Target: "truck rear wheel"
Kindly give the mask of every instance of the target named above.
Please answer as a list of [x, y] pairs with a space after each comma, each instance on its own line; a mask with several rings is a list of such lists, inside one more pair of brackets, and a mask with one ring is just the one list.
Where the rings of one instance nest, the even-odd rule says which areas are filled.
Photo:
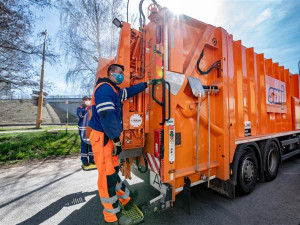
[[263, 156], [265, 169], [264, 167], [264, 173], [266, 181], [270, 181], [276, 178], [278, 172], [280, 160], [280, 156], [279, 149], [275, 141], [273, 140], [267, 140], [265, 144], [263, 150]]
[[254, 189], [257, 183], [258, 173], [258, 162], [257, 158], [253, 149], [248, 147], [244, 150], [245, 152], [243, 156], [241, 158], [239, 162], [238, 171], [238, 189], [241, 194], [247, 194], [251, 193]]

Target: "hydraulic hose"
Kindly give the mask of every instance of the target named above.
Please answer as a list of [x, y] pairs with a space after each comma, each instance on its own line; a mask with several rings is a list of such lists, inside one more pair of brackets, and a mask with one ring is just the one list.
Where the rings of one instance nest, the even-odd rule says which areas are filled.
[[129, 0], [127, 2], [127, 24], [128, 22], [128, 16], [129, 4]]
[[157, 0], [152, 0], [153, 4], [155, 4], [158, 8], [159, 9], [163, 8], [160, 6], [162, 5], [160, 5], [155, 1]]
[[141, 28], [145, 22], [146, 21], [145, 16], [143, 12], [143, 9], [142, 8], [144, 0], [141, 0], [139, 4], [139, 9], [140, 17], [139, 19], [140, 25]]
[[148, 164], [147, 159], [144, 152], [142, 152], [142, 155], [144, 159], [145, 163], [145, 170], [142, 170], [142, 168], [139, 163], [138, 156], [136, 159], [136, 164], [138, 168], [138, 171], [142, 173], [146, 173], [148, 169]]
[[215, 68], [220, 68], [221, 66], [221, 60], [219, 60], [212, 64], [212, 66], [206, 71], [202, 71], [200, 68], [200, 62], [203, 57], [204, 53], [204, 47], [197, 61], [197, 69], [201, 75], [205, 75], [209, 73]]

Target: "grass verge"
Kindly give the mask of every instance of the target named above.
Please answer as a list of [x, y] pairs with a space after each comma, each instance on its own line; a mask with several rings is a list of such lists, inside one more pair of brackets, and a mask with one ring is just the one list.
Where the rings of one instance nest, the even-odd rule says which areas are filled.
[[[26, 130], [30, 131], [30, 130], [34, 131], [37, 130], [41, 130], [38, 128], [36, 128], [32, 126], [19, 126], [21, 127], [16, 126], [12, 126], [10, 127], [0, 127], [0, 131], [7, 131], [22, 130]], [[41, 129], [43, 130], [60, 129], [65, 129], [65, 125], [57, 125], [55, 126], [42, 126]], [[69, 125], [68, 128], [69, 129], [73, 128], [77, 128], [77, 125]]]
[[74, 155], [80, 153], [80, 138], [77, 131], [68, 131], [67, 135], [64, 131], [59, 131], [54, 133], [45, 131], [45, 132], [24, 133], [20, 133], [2, 134], [0, 137], [0, 164], [9, 163], [14, 163], [20, 161], [24, 161], [34, 159], [42, 159], [53, 156], [59, 156]]

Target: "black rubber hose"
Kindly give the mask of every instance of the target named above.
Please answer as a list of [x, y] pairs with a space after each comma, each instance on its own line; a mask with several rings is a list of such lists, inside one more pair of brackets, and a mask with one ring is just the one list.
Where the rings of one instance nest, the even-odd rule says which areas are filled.
[[139, 4], [139, 8], [140, 18], [140, 22], [139, 20], [140, 24], [140, 26], [141, 28], [144, 22], [145, 24], [146, 18], [145, 20], [145, 15], [144, 15], [142, 7], [143, 5], [144, 0], [141, 0]]
[[202, 71], [200, 68], [200, 62], [203, 57], [204, 53], [204, 47], [197, 61], [197, 69], [201, 75], [205, 75], [209, 73], [215, 68], [220, 68], [221, 64], [221, 60], [219, 60], [212, 64], [212, 66], [206, 71]]
[[142, 155], [144, 159], [145, 163], [145, 169], [143, 172], [142, 168], [139, 164], [138, 156], [136, 159], [136, 164], [138, 168], [138, 171], [142, 173], [146, 173], [148, 169], [148, 164], [147, 159], [144, 152], [142, 152]]
[[129, 4], [129, 0], [127, 2], [127, 24], [128, 22], [128, 16]]
[[153, 4], [155, 4], [159, 9], [163, 8], [155, 1], [157, 0], [152, 0]]

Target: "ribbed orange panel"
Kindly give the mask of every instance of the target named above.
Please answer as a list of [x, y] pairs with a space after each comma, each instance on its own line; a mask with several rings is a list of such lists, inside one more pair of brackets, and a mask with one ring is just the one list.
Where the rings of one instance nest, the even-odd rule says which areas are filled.
[[291, 86], [290, 82], [289, 69], [285, 69], [284, 72], [286, 83], [286, 93], [287, 109], [287, 128], [288, 130], [292, 130], [292, 120], [291, 103], [291, 90], [290, 86]]
[[257, 114], [256, 95], [256, 85], [254, 67], [254, 50], [253, 48], [249, 48], [247, 49], [246, 50], [246, 60], [247, 70], [248, 90], [248, 109], [249, 121], [251, 121], [251, 136], [256, 136], [257, 134]]
[[242, 60], [242, 50], [241, 41], [234, 41], [233, 44], [234, 65], [235, 86], [235, 95], [236, 97], [235, 102], [236, 104], [235, 109], [236, 115], [235, 113], [236, 118], [235, 131], [236, 137], [244, 137], [244, 102], [243, 81]]
[[229, 84], [228, 91], [228, 103], [229, 107], [228, 111], [229, 117], [229, 133], [230, 149], [229, 154], [230, 158], [230, 162], [232, 162], [234, 154], [233, 155], [235, 148], [235, 143], [236, 129], [235, 131], [236, 125], [236, 95], [236, 86], [235, 81], [236, 83], [236, 77], [234, 71], [234, 65], [232, 62], [234, 61], [233, 42], [233, 37], [230, 35], [228, 35], [227, 42], [227, 49], [228, 49], [226, 61], [223, 63], [227, 63], [227, 67], [228, 71], [227, 73], [228, 77], [228, 86]]
[[258, 96], [258, 115], [259, 113], [258, 132], [260, 134], [266, 134], [267, 132], [267, 124], [266, 103], [266, 99], [265, 80], [265, 75], [264, 54], [259, 54], [256, 56], [257, 76], [258, 88], [257, 92]]
[[[281, 116], [281, 131], [287, 131], [287, 126], [288, 128], [287, 121], [288, 123], [287, 118], [287, 113], [282, 113]], [[279, 76], [280, 80], [286, 84], [286, 79], [285, 78], [284, 72], [284, 68], [285, 67], [281, 66], [279, 68]], [[286, 85], [286, 89], [287, 89], [287, 85]], [[286, 106], [286, 101], [285, 104]]]
[[293, 82], [294, 86], [294, 93], [295, 95], [294, 96], [298, 98], [300, 98], [299, 93], [299, 77], [295, 74], [294, 76], [293, 74], [293, 78], [294, 84]]
[[[281, 132], [282, 128], [281, 130], [281, 113], [275, 113], [275, 132]], [[279, 80], [279, 65], [278, 63], [274, 63], [273, 66], [273, 74], [274, 78]]]
[[[273, 133], [275, 130], [275, 113], [268, 113], [267, 111], [267, 125], [268, 123], [267, 127], [268, 127], [267, 133]], [[274, 77], [273, 74], [273, 66], [272, 59], [266, 59], [265, 61], [266, 75], [271, 76], [269, 77]]]

